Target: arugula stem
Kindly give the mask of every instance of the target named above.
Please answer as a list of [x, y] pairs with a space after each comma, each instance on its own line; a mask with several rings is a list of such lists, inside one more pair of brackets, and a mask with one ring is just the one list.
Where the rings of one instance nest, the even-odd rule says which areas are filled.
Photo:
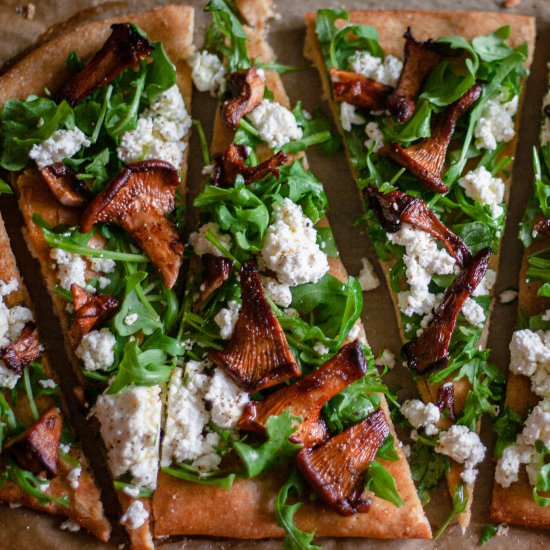
[[35, 420], [39, 420], [39, 415], [34, 398], [32, 390], [29, 372], [29, 368], [28, 367], [24, 369], [23, 377], [24, 375], [24, 384], [27, 397], [29, 402], [29, 406]]
[[91, 138], [92, 143], [96, 143], [106, 115], [107, 109], [113, 89], [113, 87], [111, 84], [106, 88], [104, 100], [102, 106], [94, 131]]
[[199, 138], [200, 143], [200, 147], [203, 158], [203, 162], [206, 166], [211, 164], [211, 159], [207, 142], [204, 130], [200, 120], [194, 118], [192, 122], [195, 127], [196, 127]]
[[66, 251], [92, 258], [103, 258], [126, 262], [149, 262], [149, 258], [143, 254], [125, 253], [116, 251], [101, 249], [97, 249], [93, 248], [66, 242], [62, 237], [58, 238], [56, 236], [48, 235], [46, 239], [49, 245], [53, 248], [59, 248]]
[[245, 118], [242, 118], [239, 124], [239, 127], [243, 130], [252, 135], [255, 137], [259, 138], [259, 133], [257, 129]]

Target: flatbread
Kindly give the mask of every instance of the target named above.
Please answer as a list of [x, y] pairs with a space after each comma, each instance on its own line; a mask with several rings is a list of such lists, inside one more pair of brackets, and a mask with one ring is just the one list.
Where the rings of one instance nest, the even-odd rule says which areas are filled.
[[[68, 517], [91, 532], [101, 540], [105, 542], [110, 538], [111, 527], [105, 516], [100, 498], [100, 492], [89, 469], [82, 450], [77, 446], [73, 446], [71, 455], [82, 464], [83, 470], [79, 478], [78, 488], [73, 488], [67, 477], [72, 468], [63, 461], [59, 462], [60, 473], [51, 479], [47, 494], [55, 497], [68, 496], [70, 505], [68, 508], [54, 502], [43, 505], [13, 482], [9, 480], [4, 483], [0, 489], [0, 501], [12, 504], [16, 504], [52, 514]], [[17, 305], [22, 305], [32, 310], [32, 304], [16, 264], [2, 217], [0, 215], [0, 280], [8, 282], [14, 278], [18, 283], [18, 289], [3, 298], [6, 305], [11, 308]], [[43, 353], [41, 357], [47, 376], [57, 381], [57, 378], [50, 365], [47, 355]], [[37, 406], [42, 413], [54, 404], [52, 400], [44, 397]], [[26, 407], [22, 410], [18, 409], [17, 414], [20, 419], [30, 413]], [[63, 409], [64, 421], [67, 422], [67, 406], [63, 402]]]
[[[161, 40], [177, 71], [177, 82], [188, 110], [190, 112], [192, 88], [190, 70], [186, 60], [193, 51], [194, 10], [187, 6], [166, 5], [149, 11], [114, 17], [80, 26], [61, 35], [36, 49], [0, 78], [0, 110], [9, 98], [23, 99], [32, 94], [42, 95], [45, 87], [54, 91], [64, 82], [68, 75], [65, 65], [66, 56], [74, 49], [85, 62], [101, 48], [110, 34], [111, 24], [130, 21], [136, 24], [146, 32], [151, 40]], [[39, 261], [42, 274], [51, 296], [63, 330], [66, 351], [82, 384], [87, 383], [81, 372], [80, 361], [76, 358], [68, 330], [69, 324], [65, 309], [65, 302], [54, 292], [56, 277], [49, 254], [50, 249], [39, 229], [32, 221], [33, 213], [40, 213], [50, 224], [74, 223], [78, 220], [79, 210], [65, 207], [59, 204], [40, 179], [40, 173], [35, 169], [28, 169], [13, 182], [19, 199], [19, 206], [25, 222], [24, 236], [31, 252]], [[138, 548], [153, 548], [149, 522], [145, 522], [139, 529], [128, 529], [133, 547]], [[181, 168], [181, 180], [180, 195], [184, 196], [187, 171], [187, 146]], [[134, 500], [119, 491], [119, 498], [124, 511]], [[149, 509], [149, 499], [142, 499], [145, 507]]]
[[[177, 479], [161, 472], [157, 489], [153, 497], [153, 508], [155, 520], [154, 536], [177, 535], [204, 535], [252, 539], [284, 536], [284, 531], [275, 522], [274, 501], [289, 472], [284, 469], [272, 469], [253, 479], [237, 479], [231, 489], [203, 486]], [[328, 507], [319, 503], [306, 502], [295, 515], [296, 525], [302, 530], [315, 532], [317, 536], [392, 538], [431, 538], [431, 530], [420, 503], [406, 460], [400, 447], [396, 445], [399, 461], [383, 463], [393, 476], [404, 504], [400, 509], [385, 500], [373, 496], [373, 505], [368, 513], [360, 513], [350, 517], [343, 517]], [[245, 29], [250, 38], [247, 44], [250, 57], [259, 59], [265, 62], [272, 61], [275, 56], [265, 38], [262, 24], [258, 27]], [[212, 153], [224, 151], [232, 141], [233, 134], [222, 122], [218, 112], [215, 120], [212, 147]], [[274, 100], [288, 107], [289, 101], [278, 73], [266, 71], [267, 86], [274, 94]], [[347, 279], [347, 273], [340, 259], [330, 258], [330, 273], [343, 281]], [[382, 405], [391, 428], [391, 432], [397, 442], [385, 399], [381, 396]], [[250, 21], [258, 20], [247, 10], [246, 19]], [[364, 329], [362, 325], [360, 334], [364, 336]], [[249, 11], [254, 3], [248, 2]], [[266, 3], [260, 2], [263, 10]], [[326, 218], [322, 223], [328, 225]]]
[[[491, 32], [505, 25], [511, 25], [510, 45], [515, 46], [527, 41], [529, 48], [526, 64], [528, 68], [532, 62], [535, 39], [535, 21], [532, 17], [490, 12], [433, 12], [417, 10], [366, 10], [350, 12], [350, 22], [359, 25], [370, 25], [378, 29], [380, 44], [386, 53], [401, 57], [403, 49], [403, 35], [408, 27], [412, 27], [416, 39], [421, 41], [442, 36], [461, 35], [468, 39]], [[316, 13], [309, 13], [305, 15], [307, 30], [304, 52], [305, 56], [314, 62], [322, 79], [325, 99], [330, 98], [330, 90], [323, 58], [315, 33]], [[464, 405], [469, 389], [469, 383], [463, 380], [454, 383], [455, 397], [455, 405], [458, 410]], [[424, 380], [419, 380], [418, 388], [424, 401], [436, 401], [438, 385], [430, 387]], [[519, 100], [518, 112], [516, 116], [516, 135], [505, 147], [502, 154], [514, 157], [517, 143], [517, 129], [521, 115], [522, 93]], [[473, 483], [468, 488], [468, 503], [466, 511], [458, 516], [458, 523], [465, 528], [470, 522], [473, 493]], [[450, 492], [453, 493], [463, 467], [453, 463], [448, 478]], [[391, 292], [402, 341], [407, 341], [395, 293]], [[391, 288], [390, 279], [391, 263], [380, 262], [386, 279], [387, 288]], [[499, 260], [498, 252], [491, 257], [489, 268], [497, 271]], [[481, 346], [486, 346], [489, 327], [488, 321], [480, 341]], [[339, 127], [339, 116], [336, 104], [329, 101], [336, 122]], [[505, 202], [509, 200], [511, 180], [511, 174], [506, 181]]]

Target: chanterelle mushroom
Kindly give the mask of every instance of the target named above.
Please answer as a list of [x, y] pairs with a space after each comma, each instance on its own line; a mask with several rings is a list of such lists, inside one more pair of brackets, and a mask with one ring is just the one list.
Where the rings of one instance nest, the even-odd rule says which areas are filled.
[[384, 412], [379, 408], [362, 421], [348, 428], [316, 448], [303, 448], [297, 453], [296, 461], [298, 468], [304, 476], [320, 499], [334, 508], [340, 515], [349, 516], [359, 512], [366, 512], [370, 507], [372, 499], [364, 497], [364, 482], [363, 475], [369, 464], [373, 461], [380, 446], [388, 436], [390, 432]]
[[37, 474], [46, 469], [51, 475], [56, 475], [58, 471], [59, 446], [63, 422], [63, 418], [58, 408], [54, 406], [47, 411], [29, 428], [6, 444], [5, 449], [22, 468]]
[[399, 190], [393, 190], [387, 193], [383, 193], [373, 186], [367, 186], [364, 190], [371, 207], [375, 212], [384, 231], [391, 233], [398, 231], [403, 223], [407, 223], [418, 229], [428, 233], [440, 241], [454, 258], [460, 267], [472, 257], [470, 251], [462, 239], [447, 228], [427, 205], [424, 201]]
[[24, 327], [18, 338], [0, 350], [0, 358], [5, 364], [9, 368], [19, 375], [23, 373], [24, 368], [40, 356], [40, 344], [36, 327], [33, 322], [27, 322]]
[[206, 301], [229, 277], [233, 261], [227, 258], [215, 256], [211, 254], [205, 254], [200, 257], [203, 267], [204, 280], [194, 305], [195, 311], [198, 311]]
[[454, 395], [454, 386], [452, 382], [448, 382], [440, 386], [437, 393], [437, 406], [442, 414], [445, 410], [447, 411], [449, 420], [455, 422]]
[[135, 65], [148, 56], [154, 48], [145, 37], [140, 34], [132, 24], [128, 23], [113, 24], [111, 34], [103, 46], [83, 69], [67, 81], [58, 91], [55, 95], [55, 99], [59, 102], [65, 100], [72, 106], [77, 104], [93, 91], [110, 83], [124, 70]]
[[53, 164], [46, 166], [40, 171], [43, 179], [56, 199], [65, 206], [74, 207], [83, 206], [89, 196], [89, 192], [85, 185], [77, 177], [73, 170], [62, 162], [58, 162]]
[[346, 345], [332, 358], [310, 374], [285, 387], [270, 395], [262, 401], [252, 401], [248, 403], [239, 422], [239, 428], [264, 434], [267, 421], [270, 416], [278, 415], [290, 408], [291, 414], [301, 418], [302, 422], [292, 436], [291, 441], [309, 447], [319, 444], [329, 436], [328, 431], [320, 413], [324, 404], [350, 384], [365, 375], [368, 369], [360, 343], [356, 340]]
[[209, 356], [210, 360], [225, 369], [237, 382], [241, 387], [250, 392], [273, 386], [300, 374], [300, 370], [289, 348], [286, 337], [265, 296], [261, 283], [256, 262], [252, 260], [242, 265], [240, 277], [242, 304], [232, 337], [224, 351], [211, 352]]
[[547, 236], [550, 236], [550, 219], [546, 219], [548, 220], [543, 220], [537, 223], [534, 227], [534, 232], [536, 233], [540, 233]]
[[446, 290], [440, 303], [434, 312], [434, 316], [427, 328], [423, 331], [418, 339], [412, 340], [403, 347], [403, 352], [407, 359], [408, 367], [420, 373], [443, 368], [447, 365], [449, 358], [448, 350], [458, 315], [464, 303], [485, 276], [491, 252], [490, 247], [480, 250], [460, 272], [455, 278], [452, 284]]
[[397, 143], [389, 143], [380, 150], [380, 154], [385, 154], [407, 169], [430, 189], [435, 192], [446, 193], [448, 188], [441, 178], [446, 158], [446, 153], [458, 120], [473, 104], [480, 97], [482, 88], [481, 84], [474, 84], [459, 100], [448, 106], [440, 116], [435, 126], [432, 130], [431, 137], [425, 139], [406, 148]]
[[169, 163], [158, 160], [148, 160], [127, 165], [115, 179], [88, 205], [81, 218], [81, 230], [88, 233], [96, 223], [111, 223], [122, 227], [131, 234], [159, 271], [163, 280], [168, 288], [172, 288], [177, 279], [182, 261], [184, 247], [180, 240], [176, 226], [165, 217], [174, 209], [174, 196], [179, 180], [177, 170]]
[[442, 57], [436, 50], [437, 46], [432, 39], [421, 43], [412, 36], [410, 26], [404, 35], [405, 40], [404, 57], [404, 65], [396, 89], [388, 98], [387, 106], [391, 113], [395, 115], [400, 123], [404, 123], [411, 118], [414, 112], [417, 98], [424, 80], [440, 61]]
[[333, 68], [330, 71], [332, 82], [333, 97], [336, 102], [344, 102], [349, 103], [357, 107], [372, 110], [380, 110], [385, 109], [387, 99], [392, 92], [393, 88], [358, 73], [340, 70]]
[[265, 86], [265, 74], [264, 70], [253, 66], [252, 68], [245, 70], [233, 72], [226, 78], [227, 88], [224, 100], [221, 107], [222, 119], [225, 124], [234, 131], [238, 126], [242, 117], [251, 112], [256, 106], [260, 104], [263, 98]]

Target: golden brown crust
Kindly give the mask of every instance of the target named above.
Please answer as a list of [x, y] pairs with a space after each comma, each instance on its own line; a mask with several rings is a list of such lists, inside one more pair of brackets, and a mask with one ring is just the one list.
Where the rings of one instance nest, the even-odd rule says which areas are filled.
[[[252, 480], [238, 479], [230, 489], [202, 486], [180, 480], [162, 473], [153, 500], [155, 523], [154, 536], [191, 534], [253, 539], [283, 536], [284, 532], [275, 522], [274, 501], [289, 472], [274, 469]], [[396, 480], [397, 487], [404, 504], [402, 508], [397, 508], [388, 502], [373, 496], [373, 504], [369, 512], [344, 518], [331, 509], [318, 503], [306, 502], [296, 514], [296, 522], [299, 528], [308, 531], [315, 531], [318, 536], [392, 538], [431, 538], [431, 530], [420, 503], [403, 453], [398, 446], [399, 461], [385, 464]], [[251, 33], [248, 28], [250, 39], [248, 45], [250, 57], [270, 61], [275, 57], [262, 32]], [[223, 123], [219, 115], [215, 118], [212, 152], [223, 152], [232, 141], [232, 134]], [[266, 71], [267, 86], [274, 94], [274, 100], [289, 107], [289, 100], [279, 77], [274, 71]], [[347, 280], [347, 273], [340, 259], [330, 258], [330, 273], [341, 280]], [[384, 409], [389, 419], [385, 398], [381, 396]], [[327, 219], [320, 221], [321, 225], [328, 225]], [[391, 433], [397, 439], [392, 425]], [[266, 157], [272, 154], [266, 149]], [[365, 335], [362, 325], [360, 334]]]
[[[535, 36], [535, 20], [531, 17], [489, 12], [429, 12], [417, 10], [376, 10], [371, 11], [351, 11], [350, 18], [352, 23], [370, 25], [378, 29], [380, 42], [386, 53], [402, 57], [403, 35], [409, 26], [413, 29], [416, 38], [421, 41], [446, 35], [460, 35], [470, 39], [481, 34], [487, 34], [504, 25], [511, 25], [510, 43], [515, 46], [527, 41], [529, 48], [527, 63], [528, 67], [532, 60]], [[314, 62], [322, 78], [325, 98], [330, 98], [329, 85], [321, 52], [315, 34], [316, 13], [309, 13], [305, 15], [307, 26], [304, 55]], [[470, 388], [469, 383], [463, 380], [454, 384], [455, 388], [455, 406], [458, 411], [463, 406]], [[424, 379], [419, 379], [418, 388], [423, 400], [436, 401], [438, 385], [429, 385]], [[462, 527], [466, 527], [470, 522], [473, 485], [468, 485], [469, 500], [466, 512], [459, 516], [458, 520]], [[448, 479], [451, 495], [462, 471], [462, 465], [453, 464]], [[390, 293], [395, 309], [402, 340], [406, 341], [404, 329], [395, 293]], [[507, 144], [502, 154], [514, 157], [517, 141], [517, 136]], [[391, 288], [390, 275], [391, 263], [381, 262], [388, 288]], [[499, 255], [495, 253], [488, 266], [496, 271], [499, 263]], [[487, 323], [479, 344], [485, 346], [488, 334], [489, 323]], [[505, 202], [509, 200], [511, 175], [506, 181]], [[338, 125], [339, 117], [336, 106], [333, 102], [329, 102]], [[516, 120], [518, 127], [521, 113], [522, 94]]]

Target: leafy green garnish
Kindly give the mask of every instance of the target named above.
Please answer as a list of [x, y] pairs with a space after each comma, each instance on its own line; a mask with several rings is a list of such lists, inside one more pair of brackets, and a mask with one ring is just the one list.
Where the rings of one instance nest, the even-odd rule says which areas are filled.
[[434, 535], [435, 540], [439, 539], [450, 523], [456, 516], [465, 512], [468, 502], [468, 494], [466, 486], [461, 482], [456, 485], [455, 491], [452, 497], [452, 502], [453, 508], [451, 513], [439, 528]]
[[540, 441], [536, 441], [535, 446], [535, 458], [531, 460], [531, 467], [538, 462], [540, 466], [536, 476], [535, 486], [533, 488], [533, 497], [538, 506], [545, 507], [550, 505], [550, 496], [544, 496], [540, 493], [550, 494], [550, 462], [546, 463], [546, 459], [550, 453], [550, 449], [546, 448], [544, 444]]
[[153, 496], [153, 490], [144, 487], [140, 487], [132, 484], [114, 480], [113, 485], [116, 490], [122, 490], [126, 488], [131, 489], [135, 491], [137, 489], [136, 494], [137, 492], [137, 498], [148, 498]]
[[226, 489], [231, 488], [236, 477], [236, 473], [229, 473], [217, 470], [206, 472], [202, 472], [197, 468], [187, 464], [183, 463], [175, 466], [161, 468], [162, 471], [174, 477], [202, 485], [214, 486]]
[[501, 456], [504, 449], [514, 443], [517, 435], [523, 424], [523, 419], [514, 411], [510, 407], [506, 406], [498, 419], [493, 422], [492, 429], [497, 435], [497, 440], [494, 449], [494, 455], [497, 459]]
[[412, 477], [415, 482], [421, 503], [425, 506], [430, 500], [429, 491], [436, 487], [440, 481], [448, 472], [450, 468], [449, 458], [442, 454], [435, 452], [434, 446], [420, 441], [415, 441], [411, 448], [411, 458], [410, 460]]
[[488, 543], [490, 539], [491, 539], [496, 535], [498, 528], [497, 526], [489, 524], [485, 524], [482, 528], [479, 539], [479, 544], [484, 545]]
[[374, 459], [369, 465], [365, 475], [365, 488], [372, 491], [377, 496], [392, 503], [396, 506], [399, 507], [403, 506], [403, 502], [398, 493], [394, 478], [392, 476], [381, 463]]
[[1, 178], [0, 179], [0, 195], [3, 194], [13, 194], [13, 191], [10, 185], [5, 181]]

